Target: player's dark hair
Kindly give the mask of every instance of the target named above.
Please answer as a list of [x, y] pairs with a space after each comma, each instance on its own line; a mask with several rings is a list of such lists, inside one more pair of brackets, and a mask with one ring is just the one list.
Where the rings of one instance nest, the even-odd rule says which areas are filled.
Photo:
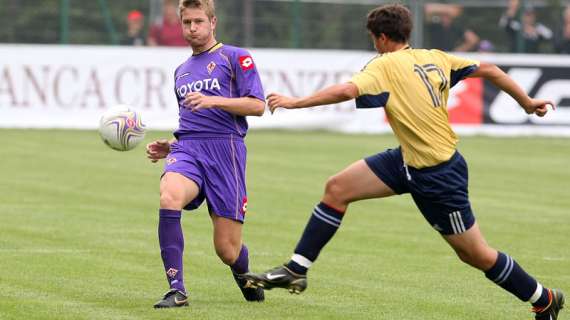
[[388, 5], [383, 5], [369, 12], [367, 18], [367, 28], [375, 37], [379, 37], [383, 33], [390, 39], [396, 42], [405, 43], [409, 40], [413, 25], [411, 12], [405, 6], [398, 4], [386, 4]]

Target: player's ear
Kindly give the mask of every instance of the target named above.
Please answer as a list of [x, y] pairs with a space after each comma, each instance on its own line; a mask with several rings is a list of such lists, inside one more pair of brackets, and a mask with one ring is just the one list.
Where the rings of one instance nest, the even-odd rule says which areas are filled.
[[215, 29], [217, 24], [217, 18], [218, 17], [214, 16], [211, 18], [211, 22], [210, 20], [212, 27], [212, 29]]

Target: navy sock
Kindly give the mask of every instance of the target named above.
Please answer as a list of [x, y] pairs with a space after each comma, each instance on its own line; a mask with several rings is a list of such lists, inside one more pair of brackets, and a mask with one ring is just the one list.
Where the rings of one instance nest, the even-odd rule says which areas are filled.
[[486, 277], [514, 295], [524, 302], [528, 301], [537, 307], [544, 307], [549, 303], [548, 298], [548, 289], [541, 286], [534, 278], [529, 275], [520, 267], [516, 261], [509, 256], [499, 251], [497, 260], [494, 266], [485, 273]]
[[161, 250], [161, 255], [168, 282], [171, 289], [176, 289], [186, 293], [183, 281], [183, 260], [184, 240], [181, 225], [181, 211], [177, 210], [159, 209], [159, 223], [158, 230], [159, 242]]
[[287, 263], [287, 267], [297, 274], [306, 274], [309, 267], [317, 258], [321, 250], [329, 241], [334, 235], [337, 230], [340, 226], [344, 213], [332, 208], [321, 202], [315, 207], [301, 238], [294, 252], [292, 259]]

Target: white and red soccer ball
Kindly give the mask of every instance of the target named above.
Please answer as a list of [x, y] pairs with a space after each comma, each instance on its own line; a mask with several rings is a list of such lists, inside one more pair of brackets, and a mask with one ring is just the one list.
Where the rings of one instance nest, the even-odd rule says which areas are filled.
[[99, 133], [104, 143], [111, 148], [118, 151], [127, 151], [136, 147], [144, 138], [146, 130], [146, 127], [143, 123], [139, 112], [136, 111], [131, 107], [127, 105], [118, 105], [111, 108], [102, 115], [99, 126]]

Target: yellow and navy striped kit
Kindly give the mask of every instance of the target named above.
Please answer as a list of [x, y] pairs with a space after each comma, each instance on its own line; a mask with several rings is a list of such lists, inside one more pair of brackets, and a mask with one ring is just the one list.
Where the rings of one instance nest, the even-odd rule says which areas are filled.
[[458, 139], [448, 121], [447, 102], [450, 88], [476, 70], [479, 65], [478, 61], [462, 58], [438, 50], [406, 49], [380, 55], [368, 63], [361, 72], [353, 76], [350, 81], [358, 87], [359, 96], [356, 100], [357, 108], [385, 107], [387, 118], [402, 148], [403, 157], [406, 164], [418, 169], [437, 165], [450, 159], [455, 150]]

